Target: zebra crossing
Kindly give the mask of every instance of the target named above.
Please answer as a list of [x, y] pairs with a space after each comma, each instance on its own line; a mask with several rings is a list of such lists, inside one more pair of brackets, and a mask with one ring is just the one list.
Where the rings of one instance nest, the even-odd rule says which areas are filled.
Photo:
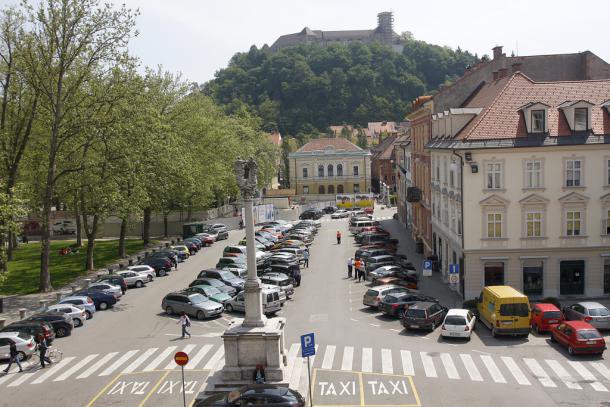
[[[498, 384], [515, 384], [523, 386], [539, 385], [546, 388], [564, 388], [572, 390], [592, 390], [598, 392], [608, 392], [610, 387], [610, 367], [606, 361], [578, 361], [547, 359], [523, 358], [454, 352], [433, 352], [386, 348], [376, 349], [366, 347], [328, 345], [316, 345], [316, 357], [310, 359], [312, 368], [350, 372], [378, 373], [439, 379], [462, 380], [480, 383], [491, 382]], [[0, 386], [17, 387], [29, 384], [36, 385], [47, 382], [77, 381], [93, 377], [105, 377], [121, 373], [130, 374], [146, 372], [175, 370], [177, 366], [173, 360], [173, 354], [179, 349], [192, 356], [186, 370], [200, 369], [205, 370], [219, 369], [224, 363], [224, 350], [222, 344], [189, 344], [181, 347], [173, 346], [162, 348], [155, 347], [104, 354], [95, 353], [81, 357], [64, 357], [59, 363], [43, 370], [28, 361], [24, 363], [24, 372], [19, 374], [16, 366], [6, 375], [0, 377]], [[300, 357], [300, 344], [294, 343], [287, 350], [287, 378], [292, 388], [306, 391], [306, 359]]]

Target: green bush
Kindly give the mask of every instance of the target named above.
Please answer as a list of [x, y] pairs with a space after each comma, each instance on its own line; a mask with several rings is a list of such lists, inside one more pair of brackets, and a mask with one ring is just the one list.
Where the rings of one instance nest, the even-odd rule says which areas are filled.
[[476, 298], [474, 299], [467, 300], [463, 302], [462, 307], [464, 309], [476, 309], [477, 307], [478, 298], [477, 300]]

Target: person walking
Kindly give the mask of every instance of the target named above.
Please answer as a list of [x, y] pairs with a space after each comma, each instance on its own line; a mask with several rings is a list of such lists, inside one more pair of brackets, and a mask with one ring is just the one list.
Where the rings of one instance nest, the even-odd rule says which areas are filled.
[[8, 338], [10, 350], [9, 358], [9, 362], [7, 366], [3, 371], [5, 372], [3, 373], [8, 373], [13, 363], [16, 363], [19, 368], [19, 372], [23, 371], [20, 361], [20, 354], [18, 353], [17, 348], [15, 342]]
[[295, 281], [296, 286], [299, 287], [301, 283], [301, 275], [300, 270], [297, 266], [294, 270], [293, 275], [293, 277]]
[[357, 272], [358, 276], [358, 282], [361, 282], [361, 278], [363, 277], [363, 272], [361, 268], [362, 266], [362, 262], [360, 262], [360, 267], [359, 267]]
[[307, 251], [307, 250], [303, 252], [304, 266], [306, 268], [308, 268], [309, 260], [310, 256], [309, 251]]
[[341, 233], [342, 232], [338, 231], [336, 233], [337, 244], [341, 244]]
[[182, 313], [179, 319], [178, 323], [181, 324], [181, 334], [182, 332], [181, 338], [185, 339], [185, 335], [189, 335], [188, 336], [190, 340], [191, 336], [190, 332], [188, 332], [187, 328], [191, 326], [191, 323], [189, 318], [185, 312], [182, 312]]
[[41, 368], [45, 368], [45, 362], [50, 365], [52, 362], [46, 355], [46, 353], [48, 349], [48, 345], [44, 335], [40, 334], [39, 333], [38, 339], [39, 359], [41, 364]]
[[354, 263], [354, 279], [355, 281], [358, 277], [358, 275], [360, 267], [361, 260], [357, 258]]
[[351, 256], [348, 260], [347, 264], [348, 274], [348, 278], [350, 278], [352, 277], [352, 273], [354, 262], [353, 258]]

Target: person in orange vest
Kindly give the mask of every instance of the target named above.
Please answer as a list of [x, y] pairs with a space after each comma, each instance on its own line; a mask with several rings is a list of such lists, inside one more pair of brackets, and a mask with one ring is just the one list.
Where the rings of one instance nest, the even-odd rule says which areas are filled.
[[338, 231], [336, 233], [337, 244], [341, 244], [341, 233], [342, 232]]
[[357, 279], [360, 272], [361, 262], [363, 262], [359, 259], [356, 259], [354, 263], [354, 280], [356, 280]]

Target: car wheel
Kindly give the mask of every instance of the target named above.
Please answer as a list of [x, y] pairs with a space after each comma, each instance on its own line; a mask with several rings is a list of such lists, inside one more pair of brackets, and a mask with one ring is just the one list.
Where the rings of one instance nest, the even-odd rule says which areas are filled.
[[200, 320], [204, 320], [205, 318], [206, 317], [204, 312], [202, 311], [198, 311], [196, 315], [197, 319]]
[[555, 336], [552, 334], [551, 333], [550, 340], [551, 342], [555, 343], [556, 341]]
[[495, 328], [493, 328], [492, 327], [491, 332], [492, 337], [496, 338], [497, 336], [497, 334]]
[[534, 332], [538, 335], [540, 335], [540, 330], [537, 324], [534, 324], [533, 327]]
[[231, 304], [227, 304], [225, 307], [225, 309], [229, 312], [233, 312], [233, 306]]
[[61, 338], [61, 337], [65, 337], [67, 333], [66, 329], [62, 327], [60, 327], [55, 330], [56, 336], [56, 337]]
[[165, 308], [166, 314], [171, 315], [173, 314], [173, 310], [171, 306], [169, 306]]
[[153, 280], [153, 276], [151, 275], [149, 275], [147, 276], [148, 282], [152, 282]]
[[85, 311], [86, 317], [87, 320], [92, 318], [92, 313], [89, 311]]
[[139, 280], [135, 282], [137, 283], [135, 284], [136, 288], [141, 288], [143, 286], [143, 282]]
[[572, 357], [574, 354], [574, 350], [572, 346], [569, 346], [568, 348], [568, 352]]
[[108, 303], [103, 301], [104, 302], [100, 302], [99, 307], [100, 310], [107, 310], [108, 308]]
[[159, 271], [159, 276], [162, 277], [166, 276], [166, 271], [163, 269]]
[[77, 327], [81, 327], [83, 324], [82, 320], [78, 318], [76, 318], [72, 321], [74, 321], [74, 326]]

